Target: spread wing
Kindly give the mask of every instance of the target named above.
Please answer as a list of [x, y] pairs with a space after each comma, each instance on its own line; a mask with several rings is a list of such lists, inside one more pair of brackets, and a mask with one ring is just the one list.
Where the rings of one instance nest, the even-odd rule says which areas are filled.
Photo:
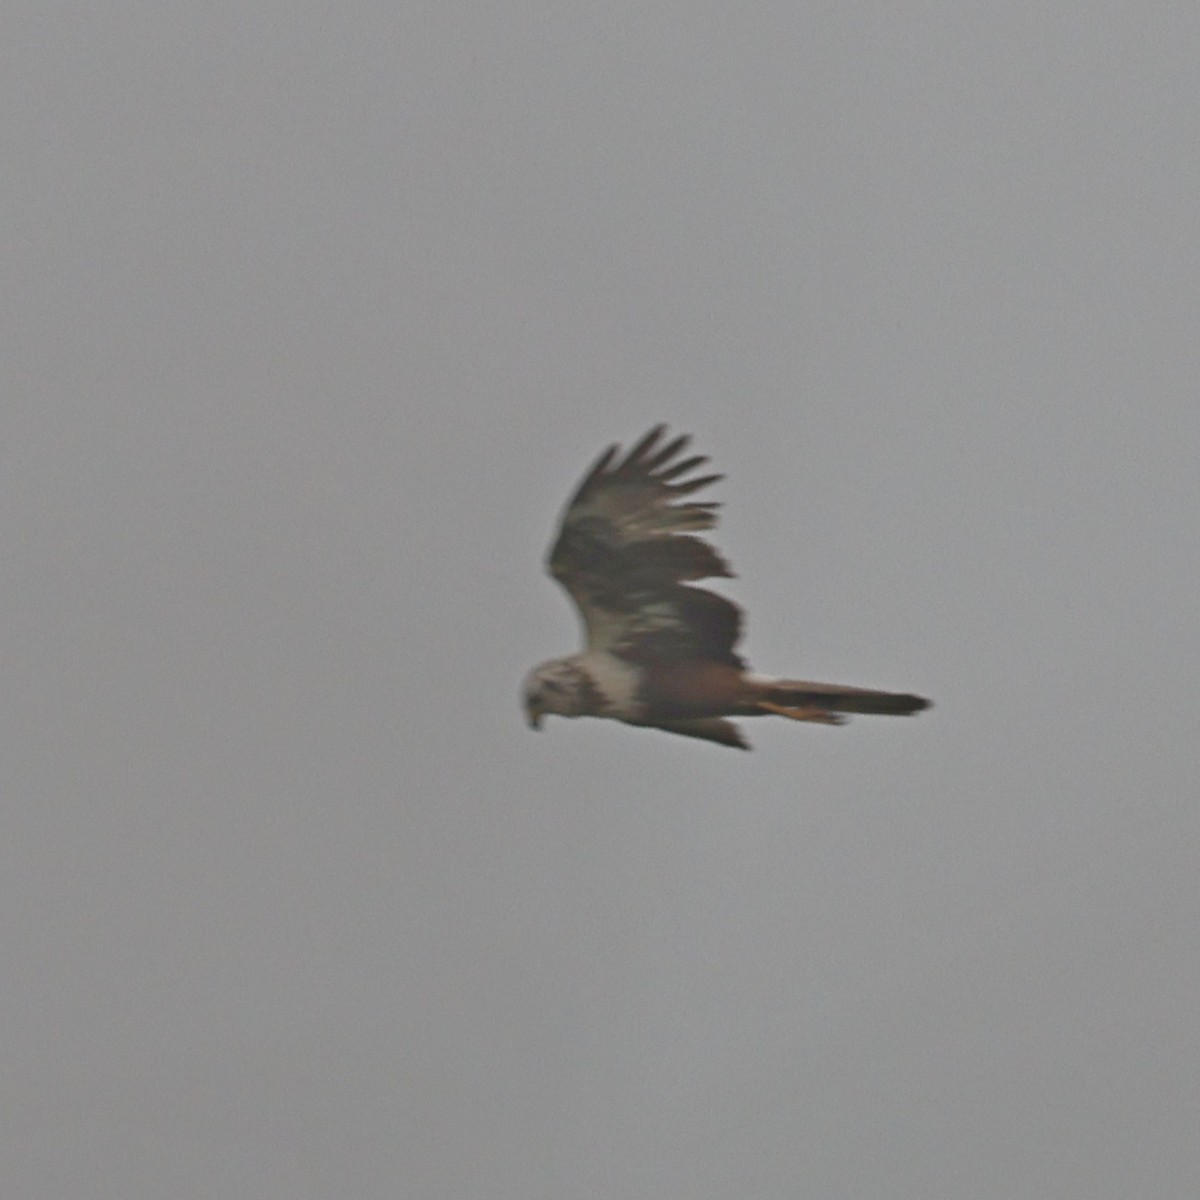
[[588, 649], [610, 652], [634, 662], [697, 659], [745, 667], [733, 650], [740, 634], [741, 610], [727, 599], [688, 583], [710, 577], [732, 577], [732, 571], [714, 548], [696, 533], [715, 527], [717, 503], [684, 499], [723, 476], [692, 474], [709, 459], [704, 456], [681, 457], [691, 440], [683, 435], [664, 442], [666, 429], [661, 425], [651, 429], [622, 459], [620, 446], [611, 446], [589, 470], [566, 508], [548, 562], [550, 573], [564, 586], [576, 604], [584, 624]]

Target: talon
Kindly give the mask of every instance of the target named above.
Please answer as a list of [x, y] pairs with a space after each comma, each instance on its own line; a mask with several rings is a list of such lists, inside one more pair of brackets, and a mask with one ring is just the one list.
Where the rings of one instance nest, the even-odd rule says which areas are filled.
[[779, 705], [769, 701], [758, 701], [757, 707], [764, 711], [779, 715], [792, 720], [826, 724], [831, 725], [841, 725], [846, 723], [847, 718], [815, 706], [802, 708]]

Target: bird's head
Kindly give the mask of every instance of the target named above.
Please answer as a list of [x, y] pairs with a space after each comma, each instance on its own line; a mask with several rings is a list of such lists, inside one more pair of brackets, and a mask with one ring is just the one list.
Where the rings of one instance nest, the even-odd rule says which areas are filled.
[[588, 711], [586, 700], [587, 693], [586, 678], [575, 657], [548, 661], [534, 668], [525, 678], [522, 689], [523, 705], [530, 728], [539, 729], [543, 715], [548, 713], [571, 717], [583, 715]]

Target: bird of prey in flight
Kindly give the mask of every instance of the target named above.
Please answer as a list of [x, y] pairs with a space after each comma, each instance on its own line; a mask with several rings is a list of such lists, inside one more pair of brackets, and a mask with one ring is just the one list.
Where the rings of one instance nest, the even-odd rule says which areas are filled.
[[666, 440], [666, 426], [655, 426], [623, 456], [619, 445], [610, 446], [588, 471], [566, 507], [548, 559], [549, 573], [567, 590], [582, 618], [586, 643], [581, 653], [545, 662], [531, 671], [524, 682], [523, 701], [530, 726], [537, 729], [544, 714], [604, 717], [748, 750], [739, 726], [727, 718], [769, 715], [830, 725], [842, 724], [846, 713], [910, 715], [928, 707], [930, 702], [916, 695], [755, 675], [736, 651], [743, 615], [734, 602], [692, 583], [711, 577], [733, 577], [728, 565], [712, 545], [696, 534], [716, 526], [716, 502], [686, 499], [723, 476], [694, 474], [709, 459], [699, 455], [682, 457], [690, 439], [685, 435]]

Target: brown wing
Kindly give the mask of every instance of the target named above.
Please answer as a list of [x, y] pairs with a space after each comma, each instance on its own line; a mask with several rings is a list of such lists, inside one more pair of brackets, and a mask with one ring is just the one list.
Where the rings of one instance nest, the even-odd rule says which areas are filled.
[[622, 459], [620, 446], [611, 446], [590, 469], [567, 506], [548, 560], [549, 571], [573, 597], [584, 623], [588, 649], [608, 651], [633, 661], [675, 661], [693, 658], [744, 666], [733, 650], [740, 634], [741, 612], [730, 600], [689, 585], [688, 581], [733, 574], [718, 552], [695, 533], [715, 527], [717, 502], [682, 499], [723, 477], [719, 475], [692, 476], [693, 471], [709, 460], [703, 456], [680, 457], [690, 442], [686, 435], [664, 442], [666, 426], [658, 425], [645, 435]]

